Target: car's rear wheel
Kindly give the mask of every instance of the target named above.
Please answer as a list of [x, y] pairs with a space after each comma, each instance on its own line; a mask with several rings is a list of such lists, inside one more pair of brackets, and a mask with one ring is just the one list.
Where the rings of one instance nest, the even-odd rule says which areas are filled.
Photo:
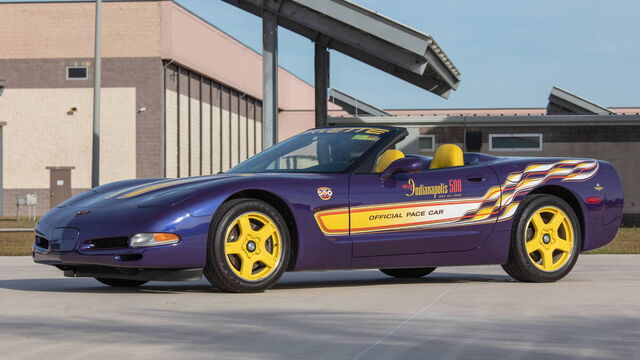
[[274, 207], [263, 201], [252, 199], [236, 199], [223, 204], [214, 217], [209, 234], [207, 264], [204, 270], [205, 277], [214, 285], [225, 291], [234, 292], [260, 292], [274, 285], [286, 269], [290, 254], [290, 235], [284, 219]]
[[137, 287], [147, 283], [147, 281], [133, 280], [122, 279], [104, 278], [94, 278], [100, 283], [114, 287]]
[[397, 278], [418, 278], [423, 277], [433, 272], [437, 268], [433, 267], [429, 267], [425, 268], [409, 268], [387, 269], [380, 269], [381, 272], [389, 276]]
[[514, 221], [507, 265], [502, 266], [507, 273], [517, 280], [529, 282], [553, 282], [559, 280], [568, 274], [576, 263], [578, 257], [582, 239], [579, 221], [574, 211], [568, 203], [556, 196], [545, 194], [536, 194], [528, 197], [523, 201]]

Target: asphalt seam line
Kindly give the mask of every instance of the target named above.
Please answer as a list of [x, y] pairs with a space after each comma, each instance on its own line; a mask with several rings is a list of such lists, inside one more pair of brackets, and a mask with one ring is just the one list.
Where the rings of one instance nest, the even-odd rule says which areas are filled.
[[[362, 356], [381, 343], [387, 338], [397, 331], [403, 327], [408, 323], [426, 311], [435, 304], [442, 298], [450, 292], [462, 283], [455, 283], [447, 289], [437, 297], [417, 312], [392, 329], [383, 336], [377, 341], [369, 346], [353, 358], [353, 360], [359, 360]], [[481, 267], [472, 273], [473, 274], [477, 273], [483, 267]]]

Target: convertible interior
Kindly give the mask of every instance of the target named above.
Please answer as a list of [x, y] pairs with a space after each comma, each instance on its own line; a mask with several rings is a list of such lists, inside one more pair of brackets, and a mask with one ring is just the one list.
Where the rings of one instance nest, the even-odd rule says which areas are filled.
[[402, 151], [395, 149], [386, 150], [383, 154], [378, 157], [373, 173], [382, 173], [390, 164], [399, 159], [407, 157], [418, 158], [424, 161], [424, 169], [430, 169], [428, 170], [456, 167], [468, 165], [474, 165], [486, 161], [497, 159], [493, 156], [479, 153], [463, 153], [462, 149], [457, 145], [453, 144], [444, 144], [438, 147], [433, 157], [422, 155], [405, 155]]

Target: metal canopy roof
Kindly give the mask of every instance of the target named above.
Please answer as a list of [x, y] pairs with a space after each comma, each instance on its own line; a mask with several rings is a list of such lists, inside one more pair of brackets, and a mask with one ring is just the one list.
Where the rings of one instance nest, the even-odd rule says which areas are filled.
[[574, 94], [566, 90], [554, 86], [551, 90], [549, 97], [549, 103], [547, 107], [547, 113], [551, 115], [556, 114], [596, 115], [607, 115], [616, 114], [613, 110], [597, 104]]
[[277, 14], [279, 25], [347, 55], [445, 98], [458, 86], [460, 73], [455, 66], [432, 37], [346, 0], [222, 0], [261, 17], [265, 11]]
[[390, 114], [381, 109], [380, 109], [361, 101], [354, 97], [345, 93], [332, 88], [329, 93], [329, 101], [343, 108], [344, 110], [353, 115], [358, 116], [362, 115], [367, 116], [392, 116]]

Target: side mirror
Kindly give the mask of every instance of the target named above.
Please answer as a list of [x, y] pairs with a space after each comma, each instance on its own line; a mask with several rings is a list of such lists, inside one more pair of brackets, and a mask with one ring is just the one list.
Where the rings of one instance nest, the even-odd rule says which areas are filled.
[[386, 181], [392, 178], [394, 174], [399, 173], [409, 173], [418, 172], [424, 170], [424, 164], [423, 160], [415, 157], [406, 157], [404, 158], [398, 159], [391, 163], [379, 176], [382, 181]]

